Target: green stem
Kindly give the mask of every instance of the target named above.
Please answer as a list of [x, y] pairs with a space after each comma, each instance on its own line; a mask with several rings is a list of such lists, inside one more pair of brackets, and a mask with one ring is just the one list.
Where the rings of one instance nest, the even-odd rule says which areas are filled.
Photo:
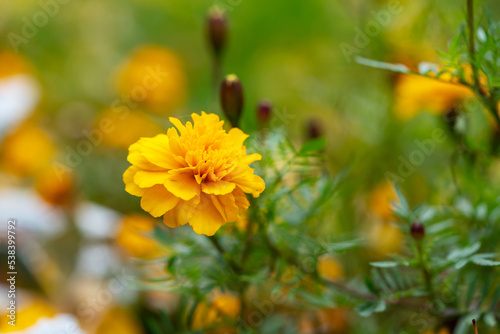
[[243, 272], [243, 268], [235, 262], [230, 259], [226, 259], [225, 253], [226, 255], [226, 253], [215, 235], [207, 237], [218, 251], [221, 256], [226, 263], [235, 273], [240, 274]]
[[432, 276], [430, 271], [426, 264], [424, 253], [422, 245], [422, 240], [417, 240], [417, 246], [418, 256], [420, 263], [422, 272], [424, 279], [431, 301], [434, 300], [435, 296], [434, 288], [432, 282]]

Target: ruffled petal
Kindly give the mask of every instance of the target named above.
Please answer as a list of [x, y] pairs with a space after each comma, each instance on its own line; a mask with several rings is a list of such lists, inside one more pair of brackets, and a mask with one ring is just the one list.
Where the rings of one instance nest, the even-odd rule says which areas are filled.
[[202, 198], [189, 222], [195, 232], [195, 233], [210, 236], [214, 235], [219, 228], [226, 223], [222, 216], [217, 209], [208, 195], [202, 195]]
[[222, 195], [230, 193], [233, 191], [236, 185], [233, 183], [221, 180], [219, 181], [211, 182], [213, 181], [204, 182], [201, 184], [202, 188], [202, 191], [207, 194]]
[[141, 200], [141, 206], [144, 210], [148, 212], [154, 217], [158, 217], [164, 215], [168, 211], [175, 207], [179, 200], [178, 198], [168, 191], [167, 191], [163, 185], [156, 185], [153, 187], [145, 190]]
[[189, 200], [196, 196], [200, 196], [200, 186], [197, 182], [194, 176], [191, 168], [186, 168], [179, 170], [174, 170], [170, 171], [168, 176], [164, 184], [166, 188], [176, 196], [184, 200]]
[[174, 208], [165, 213], [164, 218], [164, 222], [168, 227], [175, 228], [186, 224], [190, 219], [193, 215], [196, 209], [197, 204], [199, 203], [199, 198], [194, 198], [189, 201], [184, 201], [180, 200]]
[[238, 216], [238, 207], [235, 202], [235, 198], [233, 194], [228, 194], [224, 195], [211, 195], [211, 198], [215, 206], [226, 222], [233, 222], [237, 220]]
[[165, 181], [168, 176], [167, 172], [144, 171], [137, 171], [134, 176], [134, 181], [139, 187], [144, 188], [148, 188], [158, 184], [163, 185]]
[[131, 166], [124, 172], [123, 176], [123, 180], [125, 184], [125, 190], [130, 194], [136, 196], [142, 196], [144, 193], [144, 189], [140, 188], [137, 184], [134, 183], [134, 176], [139, 170], [135, 166]]

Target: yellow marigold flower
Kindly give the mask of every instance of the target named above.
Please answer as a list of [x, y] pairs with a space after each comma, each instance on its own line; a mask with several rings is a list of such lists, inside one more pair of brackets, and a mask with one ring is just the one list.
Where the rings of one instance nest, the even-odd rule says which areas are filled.
[[117, 307], [115, 307], [107, 312], [102, 321], [95, 332], [97, 334], [111, 334], [115, 333], [128, 334], [140, 334], [144, 333], [138, 320], [131, 312], [125, 309]]
[[474, 93], [466, 86], [450, 82], [443, 82], [443, 80], [452, 81], [442, 77], [439, 80], [416, 75], [403, 75], [398, 78], [395, 90], [396, 99], [395, 108], [396, 115], [402, 119], [407, 120], [415, 116], [420, 112], [424, 110], [435, 114], [441, 114], [450, 110], [454, 105], [467, 98], [473, 97]]
[[5, 170], [19, 176], [30, 176], [48, 166], [57, 151], [55, 145], [46, 132], [31, 122], [27, 122], [6, 137], [3, 142], [0, 148], [0, 162]]
[[121, 67], [118, 75], [117, 86], [118, 92], [125, 96], [128, 96], [133, 103], [139, 103], [157, 113], [162, 113], [169, 112], [176, 109], [184, 102], [186, 94], [186, 80], [185, 75], [180, 57], [172, 51], [163, 47], [155, 45], [144, 46], [134, 51], [131, 56]]
[[241, 302], [239, 298], [233, 294], [217, 292], [214, 297], [212, 303], [213, 307], [217, 310], [223, 315], [232, 318], [236, 318], [239, 316], [241, 309]]
[[247, 154], [243, 143], [248, 136], [236, 127], [227, 132], [223, 128], [223, 123], [216, 114], [199, 114], [192, 114], [193, 123], [187, 122], [185, 126], [176, 118], [169, 118], [179, 132], [171, 127], [166, 134], [160, 134], [152, 138], [142, 138], [129, 148], [128, 160], [132, 165], [125, 171], [123, 178], [126, 185], [125, 190], [133, 195], [141, 197], [141, 207], [155, 217], [164, 216], [164, 223], [173, 229], [189, 222], [196, 233], [211, 236], [223, 225], [229, 222], [235, 222], [238, 218], [239, 210], [246, 211], [250, 205], [245, 193], [250, 193], [257, 198], [265, 187], [264, 181], [248, 165], [261, 158], [261, 154]]
[[370, 195], [369, 202], [369, 206], [370, 210], [380, 217], [385, 220], [389, 220], [393, 218], [393, 214], [391, 206], [391, 201], [399, 202], [398, 201], [396, 194], [392, 185], [387, 182], [383, 182], [374, 189]]
[[317, 268], [318, 274], [323, 278], [327, 280], [334, 281], [338, 280], [344, 276], [343, 268], [339, 261], [335, 258], [327, 254], [322, 256], [318, 259]]
[[70, 203], [72, 192], [74, 188], [74, 179], [72, 173], [62, 173], [58, 174], [51, 166], [48, 166], [35, 175], [35, 189], [40, 196], [47, 202], [54, 205], [65, 205]]
[[[6, 309], [2, 310], [1, 316], [4, 321], [0, 322], [0, 333], [16, 332], [27, 329], [34, 325], [40, 318], [53, 318], [56, 314], [56, 310], [53, 306], [42, 300], [37, 298], [33, 299], [25, 299], [24, 304], [21, 304], [17, 310], [15, 326], [8, 325], [9, 318], [8, 317], [9, 311]], [[8, 321], [4, 320], [8, 318]]]
[[160, 256], [166, 252], [161, 249], [159, 244], [148, 235], [152, 233], [156, 221], [152, 217], [136, 214], [126, 216], [121, 220], [117, 238], [117, 242], [132, 256], [142, 258], [154, 258]]
[[385, 222], [375, 222], [370, 228], [368, 232], [368, 240], [371, 251], [374, 251], [374, 255], [380, 256], [384, 256], [393, 253], [397, 253], [401, 248], [404, 239], [403, 233], [399, 227], [393, 224]]
[[138, 111], [130, 111], [124, 116], [111, 110], [106, 110], [98, 116], [95, 122], [96, 126], [107, 123], [111, 124], [109, 131], [103, 131], [103, 144], [107, 146], [123, 148], [126, 149], [138, 139], [144, 137], [153, 136], [161, 132], [161, 128], [154, 119], [144, 112]]
[[19, 74], [24, 74], [32, 72], [30, 66], [26, 60], [18, 54], [11, 51], [4, 51], [6, 50], [0, 52], [0, 78], [6, 77]]

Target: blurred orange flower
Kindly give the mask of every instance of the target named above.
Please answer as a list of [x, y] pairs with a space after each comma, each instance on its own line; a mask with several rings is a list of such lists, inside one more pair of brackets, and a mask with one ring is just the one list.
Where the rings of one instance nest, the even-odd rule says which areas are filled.
[[246, 148], [243, 143], [248, 136], [236, 127], [227, 132], [223, 129], [223, 123], [217, 115], [202, 112], [201, 116], [197, 114], [192, 114], [193, 123], [187, 122], [185, 127], [177, 118], [169, 118], [177, 128], [179, 133], [171, 127], [166, 134], [160, 134], [153, 138], [143, 138], [129, 148], [128, 161], [133, 165], [125, 171], [123, 178], [126, 185], [126, 191], [133, 195], [142, 197], [141, 207], [155, 217], [164, 216], [164, 223], [173, 229], [189, 222], [196, 233], [211, 236], [223, 225], [237, 220], [240, 209], [246, 211], [250, 205], [245, 193], [250, 193], [257, 198], [265, 187], [264, 181], [248, 165], [262, 157], [258, 154], [247, 155]]
[[35, 299], [31, 300], [23, 299], [24, 303], [20, 305], [20, 309], [17, 309], [16, 316], [15, 326], [9, 325], [7, 319], [7, 312], [2, 311], [2, 317], [3, 321], [0, 322], [0, 333], [4, 333], [15, 332], [29, 328], [35, 324], [39, 319], [45, 317], [50, 318], [56, 315], [56, 309], [51, 305], [41, 300]]
[[161, 132], [161, 128], [153, 118], [142, 112], [138, 111], [131, 111], [124, 116], [111, 110], [106, 110], [97, 117], [95, 124], [101, 124], [105, 121], [111, 124], [110, 131], [106, 132], [103, 132], [103, 144], [112, 147], [127, 148], [141, 137], [148, 137], [153, 136]]
[[391, 201], [397, 201], [397, 197], [395, 192], [393, 186], [387, 182], [383, 182], [374, 189], [370, 195], [369, 202], [369, 209], [374, 213], [381, 218], [385, 220], [389, 220], [393, 217], [393, 213], [391, 207]]
[[162, 114], [170, 112], [176, 109], [184, 102], [186, 94], [186, 80], [180, 58], [173, 52], [160, 46], [153, 45], [143, 47], [134, 51], [129, 59], [120, 67], [117, 83], [117, 89], [122, 96], [128, 96], [132, 103], [140, 103], [151, 110]]
[[53, 167], [48, 166], [35, 175], [35, 189], [40, 196], [47, 202], [54, 205], [64, 205], [69, 203], [71, 198], [71, 194], [74, 188], [74, 184], [73, 175], [70, 173], [56, 173]]
[[147, 216], [137, 214], [133, 214], [124, 217], [121, 221], [117, 238], [118, 244], [126, 250], [131, 256], [142, 258], [154, 258], [160, 256], [166, 252], [161, 249], [160, 245], [147, 234], [152, 233], [156, 220]]
[[401, 248], [403, 241], [403, 233], [399, 227], [393, 224], [386, 222], [382, 222], [378, 221], [371, 225], [368, 231], [368, 243], [371, 250], [375, 252], [375, 255], [384, 256], [393, 253], [397, 253]]
[[[416, 75], [401, 75], [397, 81], [395, 91], [396, 100], [395, 105], [395, 112], [398, 117], [404, 120], [407, 120], [415, 116], [422, 111], [427, 111], [436, 114], [441, 114], [446, 112], [465, 99], [474, 96], [473, 92], [466, 86], [456, 83], [451, 82], [452, 80], [440, 77], [440, 80]], [[445, 83], [443, 80], [450, 81]]]
[[337, 259], [327, 254], [322, 256], [318, 259], [317, 268], [318, 274], [323, 278], [327, 280], [334, 281], [338, 280], [344, 276], [344, 272], [342, 267], [340, 263]]
[[45, 131], [30, 122], [26, 122], [5, 138], [0, 148], [0, 161], [4, 170], [19, 176], [30, 176], [44, 168], [50, 163], [56, 152], [56, 147]]

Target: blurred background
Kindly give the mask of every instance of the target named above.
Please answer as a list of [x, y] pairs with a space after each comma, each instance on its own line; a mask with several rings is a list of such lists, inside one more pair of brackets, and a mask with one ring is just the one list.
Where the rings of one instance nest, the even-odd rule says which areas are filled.
[[[263, 98], [273, 102], [273, 117], [269, 127], [284, 128], [297, 146], [310, 137], [326, 136], [327, 169], [335, 173], [351, 164], [352, 171], [317, 235], [326, 236], [345, 234], [368, 237], [369, 245], [339, 264], [338, 275], [362, 273], [367, 262], [398, 250], [404, 242], [398, 227], [391, 224], [389, 201], [394, 196], [386, 181], [387, 172], [397, 173], [401, 163], [416, 146], [414, 138], [429, 139], [433, 129], [447, 129], [440, 116], [471, 92], [445, 86], [429, 87], [429, 82], [402, 78], [390, 73], [361, 66], [354, 61], [355, 55], [417, 67], [424, 61], [439, 64], [439, 51], [446, 51], [464, 18], [464, 5], [461, 1], [401, 0], [309, 0], [140, 0], [2, 0], [0, 16], [0, 220], [3, 227], [9, 218], [17, 218], [18, 325], [14, 330], [30, 333], [49, 333], [59, 326], [72, 326], [88, 333], [154, 333], [151, 323], [161, 314], [175, 308], [179, 297], [163, 292], [142, 291], [132, 284], [132, 272], [127, 269], [130, 258], [153, 258], [163, 250], [145, 235], [156, 222], [140, 209], [138, 198], [126, 194], [121, 176], [128, 165], [126, 159], [128, 146], [143, 136], [153, 136], [167, 130], [169, 115], [185, 120], [191, 113], [203, 111], [221, 113], [213, 80], [213, 58], [207, 42], [207, 14], [214, 4], [225, 9], [229, 22], [228, 44], [223, 57], [222, 74], [237, 73], [245, 91], [244, 132], [257, 131], [256, 106]], [[452, 136], [445, 136], [436, 153], [414, 169], [401, 185], [412, 202], [444, 203], [451, 196], [449, 161], [454, 144]], [[328, 333], [381, 333], [373, 319], [360, 319], [355, 315], [338, 309], [335, 314], [323, 315], [320, 321], [334, 322]], [[479, 112], [474, 122], [477, 146], [488, 141], [488, 118]], [[488, 8], [494, 20], [500, 19], [500, 4], [494, 0], [484, 0], [478, 4]], [[1, 269], [0, 300], [7, 300], [6, 270]], [[2, 314], [0, 332], [13, 332]], [[376, 20], [371, 36], [361, 33]], [[43, 316], [53, 319], [47, 324], [34, 323]], [[490, 170], [488, 175], [498, 182], [500, 173]], [[6, 242], [6, 228], [2, 228], [2, 242]], [[439, 90], [438, 99], [429, 92]]]

